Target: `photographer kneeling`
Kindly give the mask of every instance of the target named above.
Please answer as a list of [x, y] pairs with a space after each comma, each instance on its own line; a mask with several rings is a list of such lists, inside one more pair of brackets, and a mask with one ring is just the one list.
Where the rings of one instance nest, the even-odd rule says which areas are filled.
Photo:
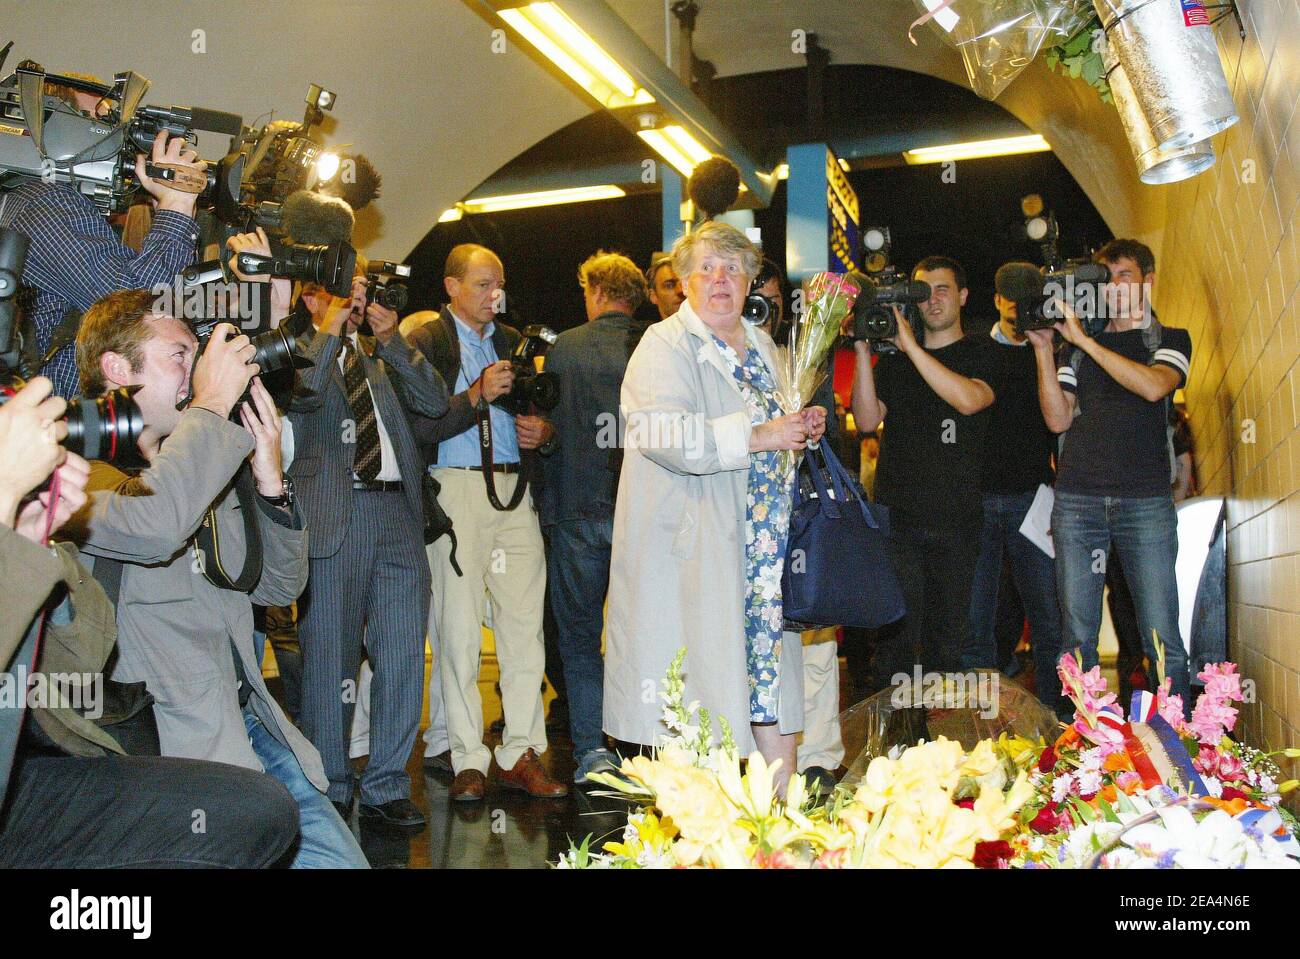
[[[0, 629], [0, 688], [13, 692], [0, 703], [0, 867], [110, 868], [159, 866], [248, 868], [272, 865], [290, 846], [297, 834], [297, 810], [283, 786], [262, 773], [190, 759], [125, 756], [115, 740], [89, 718], [104, 711], [102, 673], [114, 646], [113, 608], [99, 585], [79, 563], [76, 550], [68, 544], [44, 545], [46, 530], [57, 531], [86, 500], [87, 463], [58, 444], [67, 432], [62, 398], [50, 396], [51, 382], [39, 376], [0, 405], [0, 461], [8, 464], [0, 479], [0, 578], [7, 586], [7, 604]], [[67, 700], [48, 694], [70, 675], [81, 677], [80, 697], [74, 687]], [[203, 811], [206, 829], [193, 829], [196, 809]], [[54, 474], [49, 490], [27, 498]]]
[[103, 461], [92, 464], [89, 505], [74, 518], [86, 552], [120, 573], [117, 617], [121, 652], [114, 679], [145, 682], [153, 696], [162, 754], [207, 759], [268, 772], [285, 784], [299, 806], [301, 841], [294, 867], [365, 867], [367, 863], [353, 835], [323, 794], [327, 784], [318, 752], [287, 719], [267, 691], [254, 649], [252, 604], [288, 605], [303, 591], [308, 571], [306, 534], [281, 468], [281, 420], [251, 361], [255, 348], [228, 324], [218, 324], [196, 360], [198, 343], [186, 323], [154, 311], [154, 298], [146, 291], [125, 291], [101, 299], [87, 312], [77, 339], [79, 369], [88, 394], [134, 385], [145, 428], [139, 444], [148, 466], [132, 476]]
[[1187, 330], [1162, 326], [1150, 312], [1150, 287], [1156, 274], [1153, 251], [1138, 241], [1119, 239], [1106, 244], [1094, 257], [1110, 269], [1110, 281], [1098, 303], [1110, 320], [1094, 337], [1087, 334], [1073, 310], [1057, 301], [1065, 318], [1054, 326], [1065, 340], [1060, 356], [1054, 355], [1052, 329], [1029, 331], [1037, 361], [1040, 405], [1049, 429], [1065, 435], [1060, 456], [1051, 525], [1063, 630], [1063, 652], [1081, 651], [1085, 671], [1098, 664], [1097, 650], [1107, 555], [1113, 542], [1133, 596], [1142, 641], [1153, 668], [1160, 657], [1153, 634], [1163, 649], [1164, 671], [1187, 713], [1191, 708], [1188, 660], [1179, 629], [1175, 562], [1178, 550], [1177, 521], [1171, 493], [1173, 460], [1168, 423], [1168, 405], [1173, 392], [1185, 384], [1190, 365], [1191, 343]]

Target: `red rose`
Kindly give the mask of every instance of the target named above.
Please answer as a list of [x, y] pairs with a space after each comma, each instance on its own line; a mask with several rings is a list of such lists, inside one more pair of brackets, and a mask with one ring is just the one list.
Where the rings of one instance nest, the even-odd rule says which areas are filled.
[[1044, 750], [1040, 757], [1038, 764], [1038, 770], [1045, 773], [1050, 772], [1055, 766], [1057, 762], [1057, 755], [1053, 746], [1048, 746]]
[[1231, 786], [1224, 786], [1220, 798], [1225, 801], [1230, 801], [1236, 799], [1241, 799], [1249, 802], [1253, 802], [1252, 797], [1248, 794]]
[[976, 868], [987, 869], [1001, 868], [1012, 857], [1012, 849], [1009, 842], [1003, 840], [978, 842], [975, 847], [972, 862]]
[[1059, 827], [1058, 817], [1054, 805], [1048, 804], [1041, 809], [1029, 825], [1032, 830], [1041, 834], [1049, 834], [1057, 831]]
[[956, 801], [956, 805], [962, 808], [973, 810], [974, 800], [970, 798]]

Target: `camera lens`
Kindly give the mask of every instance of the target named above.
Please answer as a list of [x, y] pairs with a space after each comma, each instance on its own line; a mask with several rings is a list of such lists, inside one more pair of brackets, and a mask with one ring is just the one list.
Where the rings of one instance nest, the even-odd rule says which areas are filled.
[[292, 367], [293, 343], [277, 329], [253, 337], [252, 342], [255, 352], [251, 362], [257, 364], [262, 372], [269, 373]]
[[891, 310], [879, 307], [874, 307], [866, 312], [863, 327], [866, 338], [875, 339], [887, 338], [897, 333], [895, 318]]
[[137, 443], [144, 429], [143, 416], [129, 389], [123, 388], [110, 392], [99, 398], [75, 398], [70, 401], [66, 418], [68, 432], [64, 447], [88, 460], [115, 462], [133, 459], [138, 455]]
[[550, 412], [558, 405], [560, 398], [559, 379], [553, 374], [541, 372], [533, 375], [526, 384], [523, 391], [525, 398], [537, 408], [545, 412]]
[[375, 301], [387, 309], [400, 313], [406, 309], [409, 301], [409, 294], [407, 288], [399, 284], [388, 284], [376, 289]]

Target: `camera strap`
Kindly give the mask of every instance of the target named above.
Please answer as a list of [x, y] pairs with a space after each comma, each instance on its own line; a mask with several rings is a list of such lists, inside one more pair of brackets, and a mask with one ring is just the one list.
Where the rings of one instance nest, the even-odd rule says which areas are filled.
[[493, 450], [490, 406], [482, 392], [482, 379], [480, 375], [480, 397], [474, 408], [479, 438], [481, 466], [489, 502], [498, 511], [512, 511], [518, 507], [527, 489], [529, 479], [528, 462], [526, 456], [527, 451], [521, 451], [521, 458], [519, 479], [508, 504], [503, 505], [495, 490], [495, 478], [493, 470]]
[[196, 534], [196, 545], [202, 555], [202, 573], [216, 588], [250, 593], [261, 578], [263, 567], [263, 551], [257, 524], [256, 490], [250, 467], [245, 463], [235, 476], [235, 490], [242, 517], [246, 547], [244, 565], [238, 576], [232, 577], [223, 563], [217, 518], [217, 503], [209, 508]]

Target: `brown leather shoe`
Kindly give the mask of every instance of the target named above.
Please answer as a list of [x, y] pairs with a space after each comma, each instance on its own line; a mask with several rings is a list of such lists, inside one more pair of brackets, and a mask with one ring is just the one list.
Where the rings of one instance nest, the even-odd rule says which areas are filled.
[[455, 776], [451, 784], [449, 794], [451, 800], [464, 802], [483, 800], [486, 783], [486, 777], [476, 769], [471, 768], [464, 770]]
[[550, 778], [543, 767], [535, 751], [531, 747], [520, 758], [512, 769], [500, 771], [498, 778], [503, 786], [522, 791], [535, 798], [561, 798], [569, 793], [568, 787], [565, 783]]

